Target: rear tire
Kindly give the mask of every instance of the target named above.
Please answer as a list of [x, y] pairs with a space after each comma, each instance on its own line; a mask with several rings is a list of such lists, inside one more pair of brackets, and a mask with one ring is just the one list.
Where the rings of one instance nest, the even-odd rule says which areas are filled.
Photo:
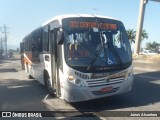
[[53, 97], [56, 97], [55, 90], [52, 88], [49, 75], [47, 75], [49, 74], [45, 72], [44, 75], [44, 79], [45, 87], [46, 87], [49, 94], [50, 95]]

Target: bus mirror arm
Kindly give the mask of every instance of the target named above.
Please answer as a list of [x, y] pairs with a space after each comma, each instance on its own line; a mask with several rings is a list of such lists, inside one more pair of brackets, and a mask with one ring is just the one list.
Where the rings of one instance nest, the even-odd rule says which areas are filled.
[[63, 43], [63, 31], [57, 31], [57, 44], [60, 45]]

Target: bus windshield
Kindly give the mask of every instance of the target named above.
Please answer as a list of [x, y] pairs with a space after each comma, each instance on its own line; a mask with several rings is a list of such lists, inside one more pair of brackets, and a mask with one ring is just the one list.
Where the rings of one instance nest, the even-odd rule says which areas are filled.
[[124, 66], [127, 67], [130, 65], [132, 60], [131, 55], [131, 51], [130, 46], [126, 32], [124, 27], [122, 23], [118, 21], [99, 18], [93, 19], [93, 18], [89, 20], [87, 19], [80, 20], [78, 19], [71, 19], [64, 22], [64, 39], [65, 59], [67, 64], [72, 67], [84, 67], [87, 69], [95, 68], [112, 70], [114, 67], [114, 69], [119, 67], [124, 68]]

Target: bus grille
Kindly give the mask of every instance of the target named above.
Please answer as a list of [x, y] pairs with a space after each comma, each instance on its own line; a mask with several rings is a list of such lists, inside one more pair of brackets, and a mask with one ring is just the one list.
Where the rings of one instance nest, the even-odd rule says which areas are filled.
[[90, 87], [94, 87], [103, 86], [116, 84], [121, 83], [124, 81], [124, 77], [120, 77], [120, 78], [109, 79], [105, 78], [101, 79], [92, 79], [86, 80], [87, 86]]

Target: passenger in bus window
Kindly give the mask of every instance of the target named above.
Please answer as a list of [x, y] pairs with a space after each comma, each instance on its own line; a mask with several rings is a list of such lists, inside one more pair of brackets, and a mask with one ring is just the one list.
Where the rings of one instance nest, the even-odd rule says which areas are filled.
[[76, 34], [72, 34], [72, 38], [73, 36], [72, 41], [72, 42], [69, 47], [69, 50], [77, 50], [77, 43], [76, 45], [77, 35]]

